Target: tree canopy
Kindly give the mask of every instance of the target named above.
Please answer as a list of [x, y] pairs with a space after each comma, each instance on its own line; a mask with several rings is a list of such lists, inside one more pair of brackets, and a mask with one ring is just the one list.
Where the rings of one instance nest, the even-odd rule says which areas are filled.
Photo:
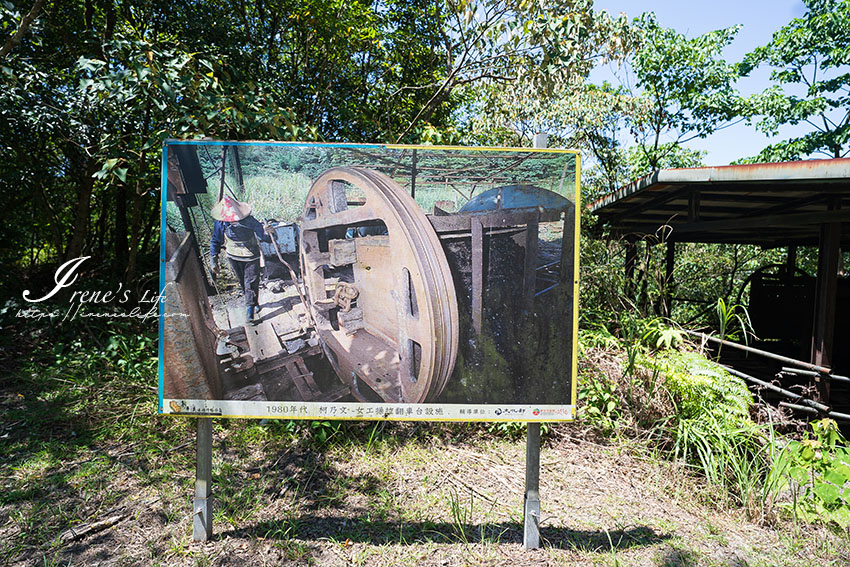
[[[123, 277], [154, 270], [161, 143], [167, 138], [277, 139], [526, 145], [536, 131], [547, 131], [553, 144], [577, 147], [590, 159], [585, 179], [595, 191], [610, 190], [657, 167], [698, 164], [701, 158], [686, 143], [746, 117], [767, 133], [776, 133], [784, 124], [807, 124], [812, 131], [766, 148], [757, 159], [799, 159], [820, 153], [832, 156], [848, 155], [849, 107], [850, 0], [808, 0], [807, 14], [790, 22], [736, 67], [721, 56], [737, 32], [736, 26], [691, 38], [660, 25], [652, 13], [631, 20], [595, 10], [591, 0], [307, 0], [200, 0], [179, 5], [161, 0], [5, 0], [0, 3], [0, 176], [9, 209], [21, 223], [0, 228], [2, 264], [22, 270], [86, 253], [101, 260], [105, 273]], [[763, 65], [772, 67], [775, 86], [744, 101], [735, 90], [737, 77]], [[624, 82], [593, 84], [591, 70], [609, 61], [621, 66], [632, 78]]]
[[664, 160], [674, 153], [677, 146], [696, 137], [705, 137], [736, 116], [738, 96], [734, 88], [736, 75], [734, 66], [722, 59], [722, 50], [732, 42], [740, 26], [714, 31], [689, 39], [674, 30], [661, 27], [653, 14], [645, 14], [635, 21], [643, 40], [632, 61], [639, 91], [635, 94], [647, 102], [643, 109], [631, 117], [631, 132], [649, 170], [658, 169]]
[[850, 156], [850, 49], [850, 0], [803, 0], [808, 12], [800, 18], [796, 18], [773, 34], [771, 42], [749, 53], [739, 67], [741, 75], [746, 76], [759, 66], [766, 65], [771, 67], [771, 79], [775, 84], [748, 100], [750, 116], [756, 117], [756, 128], [770, 135], [778, 135], [782, 125], [806, 124], [811, 128], [810, 132], [769, 145], [750, 161], [783, 161], [801, 159], [815, 154], [835, 158]]

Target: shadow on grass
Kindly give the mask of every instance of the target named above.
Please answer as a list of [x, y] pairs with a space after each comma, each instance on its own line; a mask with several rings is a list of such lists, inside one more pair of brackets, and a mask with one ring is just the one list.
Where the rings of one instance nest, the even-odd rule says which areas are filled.
[[[225, 531], [219, 534], [218, 538], [256, 538], [289, 540], [295, 538], [302, 540], [323, 540], [381, 545], [396, 544], [407, 545], [429, 543], [451, 544], [494, 543], [523, 543], [523, 526], [518, 522], [480, 523], [372, 521], [368, 516], [333, 518], [310, 515], [304, 515], [285, 522], [289, 529], [281, 529], [282, 521], [266, 521], [242, 528]], [[541, 528], [541, 540], [544, 547], [603, 553], [617, 550], [650, 546], [668, 541], [673, 535], [656, 533], [651, 527], [638, 526], [627, 529], [597, 530], [581, 530], [563, 527], [545, 526]]]

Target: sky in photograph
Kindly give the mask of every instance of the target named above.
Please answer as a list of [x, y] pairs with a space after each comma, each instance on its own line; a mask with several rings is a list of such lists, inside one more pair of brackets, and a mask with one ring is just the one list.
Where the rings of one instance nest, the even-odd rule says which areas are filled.
[[[594, 0], [594, 6], [597, 11], [606, 10], [613, 15], [623, 12], [631, 19], [645, 12], [655, 12], [658, 21], [663, 27], [673, 28], [687, 37], [692, 38], [710, 31], [729, 27], [738, 24], [742, 26], [736, 38], [724, 53], [726, 60], [732, 62], [740, 61], [750, 51], [769, 42], [773, 33], [796, 17], [800, 17], [806, 12], [804, 4], [799, 0], [715, 0], [708, 2], [686, 2], [670, 0]], [[772, 140], [751, 126], [741, 123], [722, 130], [705, 139], [697, 139], [687, 143], [687, 147], [707, 151], [705, 161], [707, 165], [723, 165], [740, 158], [755, 155]], [[736, 87], [745, 95], [761, 91], [771, 85], [769, 68], [759, 68], [751, 76], [740, 80]], [[591, 77], [594, 82], [608, 80], [617, 84], [615, 73], [622, 73], [614, 66], [595, 70]], [[809, 130], [805, 127], [785, 127], [775, 140], [780, 140]]]

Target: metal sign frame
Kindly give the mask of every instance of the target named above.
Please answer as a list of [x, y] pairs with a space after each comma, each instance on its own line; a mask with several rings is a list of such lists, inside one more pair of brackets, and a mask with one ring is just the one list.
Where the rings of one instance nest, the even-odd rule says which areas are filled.
[[[527, 422], [568, 421], [575, 419], [578, 297], [578, 252], [580, 177], [580, 157], [576, 151], [517, 148], [481, 148], [374, 145], [276, 143], [268, 142], [168, 141], [163, 149], [162, 206], [161, 290], [163, 299], [160, 306], [159, 412], [165, 414], [189, 416], [301, 419], [395, 420], [414, 421], [504, 421]], [[426, 157], [436, 152], [495, 156], [500, 157], [567, 154], [574, 157], [573, 212], [571, 222], [564, 225], [563, 242], [571, 244], [564, 253], [570, 256], [571, 272], [563, 283], [571, 287], [571, 319], [566, 327], [571, 327], [570, 375], [559, 377], [569, 389], [568, 403], [449, 403], [442, 402], [410, 403], [391, 401], [339, 401], [206, 399], [202, 396], [166, 396], [166, 327], [175, 308], [170, 287], [177, 278], [184, 277], [183, 264], [174, 262], [203, 254], [203, 244], [188, 238], [176, 252], [167, 250], [167, 210], [178, 192], [177, 200], [195, 201], [187, 182], [181, 192], [174, 184], [174, 167], [169, 168], [169, 149], [195, 145], [215, 151], [229, 147], [262, 146], [289, 148], [327, 148], [358, 151], [361, 155], [370, 156], [384, 168], [392, 167], [384, 152], [406, 155], [413, 169], [427, 167]], [[468, 223], [472, 241], [472, 255], [475, 262], [476, 238], [483, 239], [503, 228], [499, 225], [501, 210], [490, 214], [460, 218], [461, 223]], [[428, 191], [428, 185], [439, 175], [448, 176], [448, 169], [425, 176], [411, 175], [406, 190], [420, 197]], [[451, 216], [434, 216], [428, 218], [441, 236], [457, 234], [460, 224]], [[524, 225], [529, 234], [533, 226], [534, 234], [526, 239], [537, 246], [537, 223], [552, 219], [531, 211], [523, 211]], [[481, 333], [483, 307], [473, 292], [472, 305], [472, 324], [477, 335]], [[483, 290], [484, 284], [473, 272], [472, 292]], [[236, 183], [244, 188], [243, 169], [240, 165]], [[181, 209], [184, 224], [192, 216]], [[195, 278], [203, 281], [203, 264]], [[483, 176], [473, 182], [482, 183]], [[484, 263], [479, 251], [479, 262]]]

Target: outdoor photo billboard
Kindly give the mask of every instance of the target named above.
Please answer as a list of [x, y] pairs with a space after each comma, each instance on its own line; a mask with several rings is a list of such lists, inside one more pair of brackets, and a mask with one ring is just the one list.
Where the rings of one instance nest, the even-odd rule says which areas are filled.
[[265, 418], [511, 421], [561, 421], [575, 418], [579, 156], [573, 150], [254, 142], [172, 141], [164, 146], [163, 161], [159, 393], [161, 413]]

